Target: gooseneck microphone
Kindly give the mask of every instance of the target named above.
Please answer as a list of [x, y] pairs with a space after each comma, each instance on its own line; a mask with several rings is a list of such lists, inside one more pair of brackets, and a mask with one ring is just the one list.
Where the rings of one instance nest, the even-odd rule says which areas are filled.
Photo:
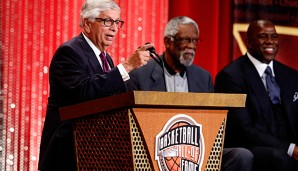
[[[165, 89], [167, 92], [166, 79], [166, 75], [165, 70], [164, 63], [162, 59], [156, 52], [154, 47], [149, 48], [147, 49], [150, 53], [150, 57], [154, 59], [156, 63], [157, 62], [159, 64], [162, 70], [164, 81]], [[149, 42], [145, 44], [150, 44]]]
[[[154, 59], [162, 68], [163, 70], [164, 66], [163, 68], [163, 62], [161, 58], [156, 52], [154, 47], [149, 48], [147, 49], [150, 53], [150, 57]], [[146, 44], [150, 44], [148, 41]]]

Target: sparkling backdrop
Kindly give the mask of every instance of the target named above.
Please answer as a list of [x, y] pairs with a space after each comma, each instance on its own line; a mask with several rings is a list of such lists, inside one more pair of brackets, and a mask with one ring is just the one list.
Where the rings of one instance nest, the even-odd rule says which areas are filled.
[[[57, 47], [64, 42], [80, 33], [79, 22], [79, 11], [83, 0], [24, 0], [20, 1], [16, 0], [2, 0], [0, 3], [0, 36], [1, 40], [0, 45], [1, 49], [0, 64], [1, 69], [0, 120], [0, 163], [0, 170], [13, 171], [24, 171], [29, 170], [36, 171], [38, 162], [40, 140], [46, 108], [49, 87], [48, 80], [48, 69], [50, 61]], [[168, 18], [168, 0], [116, 0], [122, 10], [121, 18], [125, 21], [124, 27], [119, 31], [117, 39], [108, 51], [113, 57], [115, 64], [117, 64], [124, 60], [138, 47], [148, 42], [153, 42], [158, 53], [163, 52], [163, 30]]]

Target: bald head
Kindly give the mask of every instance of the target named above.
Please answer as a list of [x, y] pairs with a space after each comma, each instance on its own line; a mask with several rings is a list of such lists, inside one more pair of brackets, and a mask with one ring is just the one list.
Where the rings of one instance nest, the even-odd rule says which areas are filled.
[[251, 22], [247, 30], [247, 38], [248, 40], [251, 36], [255, 35], [255, 32], [257, 32], [261, 30], [263, 28], [268, 26], [275, 27], [273, 23], [271, 21], [267, 20], [256, 20], [252, 22]]

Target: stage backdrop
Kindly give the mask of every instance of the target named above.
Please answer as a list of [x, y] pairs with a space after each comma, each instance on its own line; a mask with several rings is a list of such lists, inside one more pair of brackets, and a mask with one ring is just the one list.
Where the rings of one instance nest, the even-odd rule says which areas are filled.
[[[14, 0], [1, 0], [0, 4], [1, 50], [1, 93], [0, 134], [1, 138], [0, 145], [0, 170], [11, 171], [25, 171], [29, 170], [36, 171], [38, 160], [40, 140], [45, 115], [47, 100], [49, 93], [48, 73], [50, 61], [57, 47], [64, 42], [80, 33], [79, 22], [79, 16], [81, 4], [85, 0], [24, 0], [20, 1]], [[121, 17], [125, 22], [123, 28], [119, 30], [118, 36], [113, 46], [107, 50], [113, 57], [114, 62], [117, 64], [125, 59], [136, 49], [147, 42], [154, 42], [157, 51], [163, 51], [163, 29], [168, 19], [168, 0], [116, 0], [122, 9]]]
[[[38, 161], [40, 138], [44, 120], [48, 94], [48, 67], [53, 54], [60, 44], [80, 33], [79, 22], [79, 11], [83, 0], [24, 0], [20, 1], [14, 0], [1, 0], [0, 5], [0, 45], [1, 49], [0, 64], [1, 69], [0, 118], [0, 170], [10, 171], [29, 170], [36, 171]], [[195, 63], [210, 71], [214, 78], [217, 72], [231, 61], [246, 52], [243, 40], [248, 22], [256, 18], [265, 17], [276, 21], [278, 31], [281, 35], [281, 48], [277, 59], [297, 69], [298, 67], [296, 47], [297, 43], [297, 12], [298, 0], [292, 0], [202, 0], [116, 0], [122, 9], [122, 18], [125, 22], [124, 27], [119, 31], [117, 39], [113, 46], [108, 50], [112, 55], [116, 64], [122, 61], [139, 46], [149, 42], [154, 42], [157, 53], [162, 53], [164, 49], [162, 40], [164, 27], [168, 19], [180, 15], [186, 15], [198, 21], [203, 41], [198, 47]]]

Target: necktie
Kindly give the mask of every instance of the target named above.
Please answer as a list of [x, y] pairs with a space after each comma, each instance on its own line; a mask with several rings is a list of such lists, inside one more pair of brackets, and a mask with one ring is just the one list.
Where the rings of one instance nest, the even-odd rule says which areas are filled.
[[279, 104], [280, 102], [280, 89], [278, 84], [275, 79], [272, 75], [272, 71], [270, 67], [268, 66], [265, 71], [266, 77], [266, 84], [268, 93], [271, 100], [273, 104]]
[[107, 59], [103, 51], [102, 53], [101, 51], [100, 56], [102, 63], [102, 67], [104, 72], [108, 72], [110, 70], [109, 65], [107, 61]]

